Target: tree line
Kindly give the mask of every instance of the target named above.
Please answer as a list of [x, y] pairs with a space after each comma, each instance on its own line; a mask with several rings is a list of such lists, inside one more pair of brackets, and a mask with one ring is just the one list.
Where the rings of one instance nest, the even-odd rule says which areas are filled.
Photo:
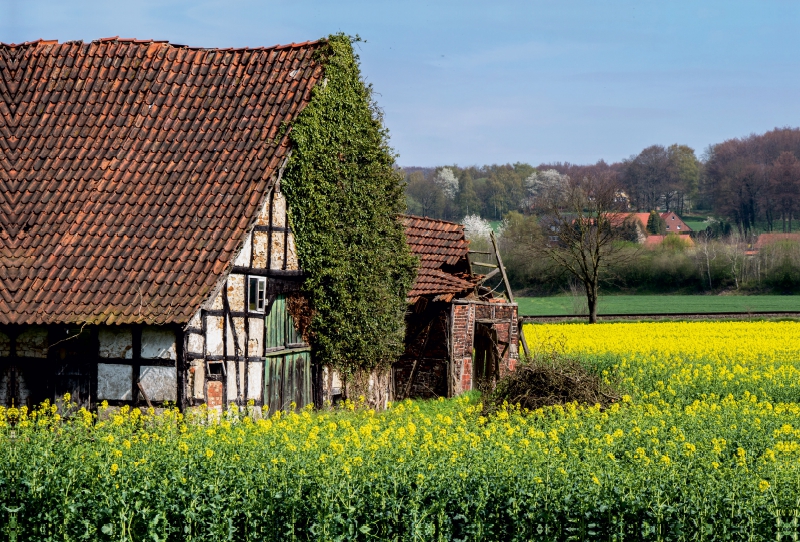
[[682, 215], [691, 214], [714, 217], [722, 224], [727, 223], [742, 236], [764, 231], [793, 231], [800, 213], [800, 128], [777, 128], [766, 133], [731, 139], [709, 146], [699, 158], [692, 147], [681, 144], [647, 146], [639, 153], [619, 162], [607, 163], [602, 160], [594, 164], [546, 163], [535, 166], [524, 163], [462, 167], [451, 165], [433, 168], [403, 168], [408, 213], [458, 221], [469, 215], [477, 215], [488, 220], [501, 220], [510, 212], [537, 214], [536, 197], [553, 184], [564, 183], [567, 178], [612, 177], [618, 184], [627, 210], [634, 211], [670, 210]]

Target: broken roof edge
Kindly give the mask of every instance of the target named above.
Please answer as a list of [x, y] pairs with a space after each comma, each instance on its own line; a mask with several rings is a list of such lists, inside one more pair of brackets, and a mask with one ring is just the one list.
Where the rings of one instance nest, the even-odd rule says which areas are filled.
[[293, 42], [289, 44], [277, 44], [272, 46], [250, 47], [226, 48], [191, 46], [180, 44], [172, 43], [167, 40], [124, 38], [116, 36], [92, 40], [87, 42], [83, 40], [69, 40], [62, 42], [58, 40], [50, 40], [40, 39], [18, 43], [8, 43], [0, 41], [0, 47], [7, 47], [11, 48], [41, 45], [80, 44], [95, 44], [114, 43], [163, 44], [178, 49], [184, 49], [204, 51], [254, 51], [279, 50], [312, 46], [327, 43], [329, 38], [322, 38], [299, 43]]

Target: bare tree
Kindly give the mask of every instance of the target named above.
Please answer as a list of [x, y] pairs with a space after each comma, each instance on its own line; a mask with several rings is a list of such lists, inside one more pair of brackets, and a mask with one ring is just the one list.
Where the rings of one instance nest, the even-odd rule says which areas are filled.
[[623, 248], [620, 238], [620, 226], [625, 217], [621, 212], [618, 195], [620, 188], [613, 173], [585, 174], [578, 178], [569, 178], [567, 182], [550, 188], [542, 201], [546, 213], [541, 222], [544, 230], [544, 241], [540, 246], [540, 250], [565, 272], [571, 274], [585, 289], [590, 323], [597, 323], [597, 308], [600, 280], [607, 269], [629, 255]]
[[701, 232], [697, 239], [697, 249], [696, 254], [700, 264], [701, 274], [706, 273], [709, 285], [709, 289], [713, 289], [711, 268], [712, 262], [716, 259], [717, 254], [711, 238], [711, 234], [706, 230]]
[[743, 274], [745, 261], [745, 244], [738, 232], [734, 232], [729, 237], [724, 247], [724, 254], [730, 265], [731, 274], [734, 279], [736, 290], [740, 290], [740, 283], [744, 278]]

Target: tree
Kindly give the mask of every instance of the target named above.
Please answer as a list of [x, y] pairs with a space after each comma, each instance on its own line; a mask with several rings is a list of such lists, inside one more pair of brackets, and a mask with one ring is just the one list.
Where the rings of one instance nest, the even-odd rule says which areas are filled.
[[646, 228], [649, 234], [656, 235], [666, 235], [666, 224], [663, 218], [654, 210], [650, 212]]
[[719, 215], [725, 215], [734, 220], [741, 234], [751, 231], [759, 220], [766, 220], [767, 229], [772, 230], [774, 219], [780, 215], [786, 219], [794, 213], [788, 210], [793, 204], [782, 192], [783, 188], [774, 176], [776, 162], [784, 152], [800, 157], [800, 128], [777, 128], [763, 134], [728, 140], [710, 147], [706, 155], [704, 169], [705, 194], [712, 209]]
[[439, 171], [434, 178], [434, 182], [441, 190], [446, 197], [450, 200], [454, 200], [458, 194], [459, 190], [459, 183], [458, 179], [451, 168], [443, 167]]
[[583, 284], [586, 292], [590, 323], [596, 323], [600, 279], [608, 269], [627, 256], [620, 241], [620, 233], [615, 224], [622, 210], [617, 196], [620, 188], [615, 175], [607, 173], [571, 178], [564, 188], [549, 190], [545, 198], [547, 214], [542, 219], [544, 238], [549, 240], [539, 245], [539, 250], [565, 272], [570, 274]]
[[694, 200], [698, 193], [701, 165], [697, 158], [693, 149], [685, 145], [674, 144], [667, 148], [668, 160], [668, 190], [665, 203], [666, 210], [669, 211], [674, 202], [674, 209], [679, 215], [684, 213], [686, 202]]
[[505, 227], [498, 241], [504, 264], [510, 281], [512, 285], [523, 286], [532, 282], [544, 282], [549, 278], [550, 270], [546, 268], [548, 262], [540, 258], [530, 258], [531, 254], [542, 243], [542, 231], [536, 216], [523, 214], [512, 210], [504, 218]]
[[791, 232], [792, 228], [791, 220], [797, 209], [800, 186], [800, 163], [792, 152], [783, 151], [772, 165], [770, 172], [770, 188], [776, 202], [782, 218], [784, 232]]
[[425, 177], [423, 173], [419, 171], [414, 171], [407, 177], [405, 190], [407, 198], [407, 204], [409, 212], [422, 216], [439, 216], [445, 197], [441, 189], [438, 184]]
[[562, 190], [564, 186], [568, 183], [569, 177], [564, 174], [560, 174], [556, 169], [550, 169], [539, 172], [534, 171], [525, 179], [524, 184], [529, 200], [530, 207], [535, 209], [543, 204], [545, 196], [550, 192], [554, 190]]
[[660, 145], [653, 145], [646, 148], [638, 155], [624, 162], [623, 181], [633, 205], [637, 210], [658, 209], [665, 200], [665, 193], [669, 191], [669, 169], [670, 159], [666, 148]]
[[314, 87], [311, 101], [293, 123], [291, 129], [293, 152], [284, 172], [282, 187], [291, 208], [290, 225], [296, 235], [297, 253], [304, 275], [301, 289], [309, 302], [310, 322], [307, 335], [317, 362], [332, 365], [345, 375], [390, 365], [404, 350], [406, 296], [414, 281], [418, 260], [410, 253], [398, 215], [405, 207], [402, 177], [394, 167], [396, 156], [388, 144], [388, 136], [370, 86], [363, 81], [350, 39], [343, 35], [334, 35], [321, 52], [327, 84]]
[[471, 214], [479, 213], [481, 209], [481, 202], [476, 192], [472, 175], [469, 170], [464, 170], [459, 179], [459, 190], [457, 200], [460, 216], [467, 216]]

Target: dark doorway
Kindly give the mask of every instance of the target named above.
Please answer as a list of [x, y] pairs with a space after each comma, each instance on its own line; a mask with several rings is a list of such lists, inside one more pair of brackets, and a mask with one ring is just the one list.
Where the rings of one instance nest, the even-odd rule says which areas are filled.
[[499, 361], [497, 355], [497, 334], [495, 329], [491, 325], [480, 323], [476, 323], [475, 328], [473, 348], [473, 389], [485, 389], [493, 387], [499, 371]]
[[34, 403], [28, 384], [25, 372], [19, 364], [14, 363], [3, 364], [0, 368], [0, 404], [10, 408], [12, 406], [17, 407], [26, 406], [30, 408]]

